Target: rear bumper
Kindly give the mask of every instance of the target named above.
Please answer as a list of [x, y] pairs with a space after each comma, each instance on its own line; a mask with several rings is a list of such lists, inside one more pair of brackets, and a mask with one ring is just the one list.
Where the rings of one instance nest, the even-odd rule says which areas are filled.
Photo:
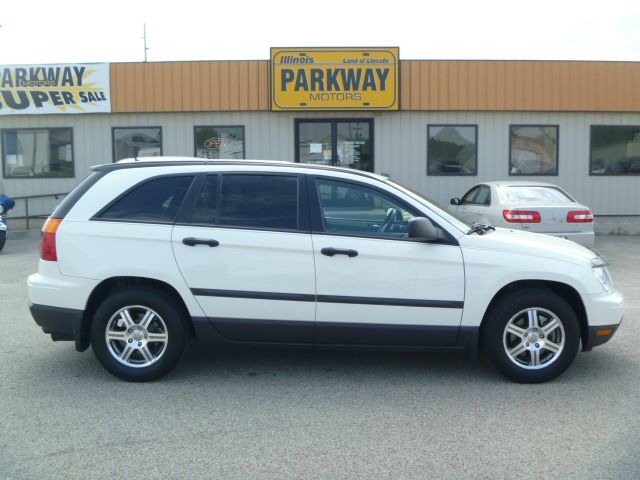
[[53, 341], [75, 341], [75, 346], [78, 351], [85, 351], [88, 347], [88, 343], [85, 334], [84, 336], [82, 330], [83, 310], [77, 310], [29, 303], [29, 307], [31, 314], [35, 321], [42, 329], [44, 333], [50, 334]]

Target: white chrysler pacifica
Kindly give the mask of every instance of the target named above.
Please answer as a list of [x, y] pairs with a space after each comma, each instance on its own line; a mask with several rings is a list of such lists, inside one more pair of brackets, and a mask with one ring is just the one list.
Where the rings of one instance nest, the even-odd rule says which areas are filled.
[[190, 337], [214, 345], [266, 345], [468, 351], [473, 358], [481, 347], [499, 371], [517, 382], [542, 382], [558, 376], [571, 364], [579, 349], [588, 350], [609, 340], [621, 323], [624, 299], [613, 287], [605, 261], [589, 249], [563, 239], [521, 231], [465, 224], [417, 193], [378, 175], [338, 168], [274, 162], [165, 158], [148, 161], [128, 161], [99, 166], [58, 206], [43, 228], [39, 269], [28, 280], [31, 311], [36, 323], [55, 340], [72, 340], [80, 352], [91, 346], [98, 360], [111, 373], [126, 380], [145, 381], [163, 376], [178, 362]]

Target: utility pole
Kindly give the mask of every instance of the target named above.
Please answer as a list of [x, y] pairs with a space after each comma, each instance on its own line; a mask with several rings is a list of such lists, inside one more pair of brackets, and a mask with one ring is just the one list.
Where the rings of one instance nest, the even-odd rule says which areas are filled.
[[144, 62], [147, 62], [147, 52], [149, 49], [147, 46], [146, 26], [146, 23], [144, 23], [143, 25], [143, 29], [144, 49]]

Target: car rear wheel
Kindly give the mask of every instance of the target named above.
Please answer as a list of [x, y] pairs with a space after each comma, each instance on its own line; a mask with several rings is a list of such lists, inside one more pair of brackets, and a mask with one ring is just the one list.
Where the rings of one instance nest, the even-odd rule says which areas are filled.
[[176, 304], [155, 290], [143, 288], [132, 288], [114, 293], [101, 304], [95, 313], [91, 328], [91, 344], [95, 355], [102, 365], [111, 373], [120, 378], [131, 381], [149, 381], [154, 380], [168, 373], [178, 362], [185, 348], [187, 337], [184, 314]]
[[489, 358], [499, 371], [509, 379], [524, 383], [537, 383], [551, 380], [565, 371], [573, 361], [579, 349], [580, 333], [577, 316], [569, 304], [553, 292], [543, 289], [530, 289], [507, 295], [502, 298], [489, 314], [483, 329], [482, 339], [484, 348]]

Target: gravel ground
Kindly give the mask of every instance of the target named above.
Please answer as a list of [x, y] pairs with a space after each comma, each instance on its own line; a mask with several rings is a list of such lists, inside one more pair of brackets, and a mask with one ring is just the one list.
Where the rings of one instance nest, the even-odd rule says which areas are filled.
[[27, 308], [26, 276], [37, 269], [37, 239], [15, 235], [0, 256], [0, 479], [203, 478], [483, 478], [640, 479], [640, 351], [633, 342], [640, 335], [640, 237], [597, 237], [597, 250], [610, 260], [615, 286], [624, 293], [627, 303], [625, 321], [613, 340], [589, 353], [579, 354], [573, 366], [557, 380], [543, 385], [516, 385], [505, 380], [483, 360], [473, 364], [457, 354], [331, 352], [259, 349], [210, 351], [193, 343], [179, 366], [168, 377], [151, 384], [128, 384], [109, 375], [95, 360], [91, 350], [78, 354], [68, 342], [53, 343], [33, 322]]

